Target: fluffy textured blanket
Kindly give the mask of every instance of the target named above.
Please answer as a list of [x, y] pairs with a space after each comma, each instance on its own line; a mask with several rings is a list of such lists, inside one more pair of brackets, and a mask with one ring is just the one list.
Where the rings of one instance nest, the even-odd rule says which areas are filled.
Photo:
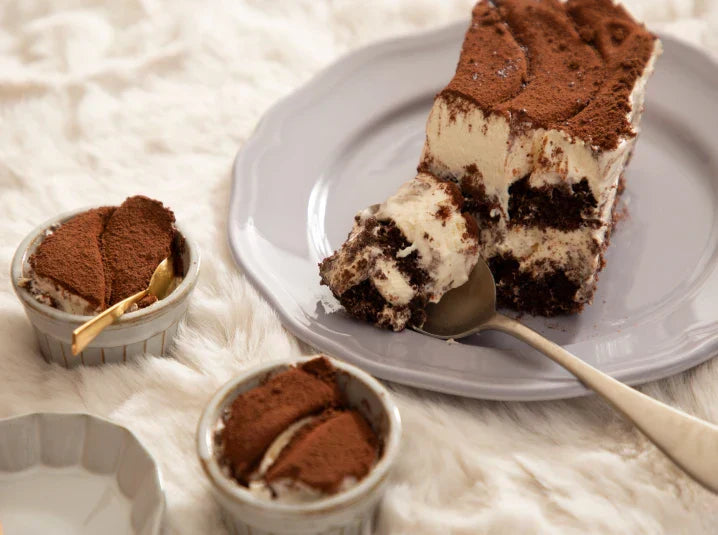
[[[266, 108], [345, 52], [377, 39], [433, 27], [467, 16], [472, 0], [339, 0], [163, 2], [159, 0], [4, 0], [0, 12], [0, 239], [0, 418], [30, 411], [89, 411], [131, 426], [158, 459], [167, 485], [167, 534], [225, 534], [194, 453], [194, 432], [201, 408], [218, 386], [255, 361], [311, 351], [286, 333], [275, 315], [238, 271], [230, 258], [225, 233], [231, 164], [236, 153]], [[471, 401], [393, 386], [406, 425], [403, 451], [381, 510], [377, 530], [381, 534], [454, 533], [708, 534], [718, 532], [718, 500], [687, 479], [638, 433], [597, 399], [525, 404]], [[148, 356], [131, 365], [69, 371], [48, 365], [39, 356], [33, 333], [8, 281], [9, 263], [15, 247], [30, 229], [53, 214], [80, 206], [116, 203], [137, 192], [163, 200], [191, 227], [205, 254], [201, 278], [172, 360]], [[633, 0], [627, 5], [651, 26], [718, 51], [718, 2], [714, 0]], [[701, 417], [718, 422], [718, 362], [710, 362], [690, 372], [644, 387], [644, 391]]]

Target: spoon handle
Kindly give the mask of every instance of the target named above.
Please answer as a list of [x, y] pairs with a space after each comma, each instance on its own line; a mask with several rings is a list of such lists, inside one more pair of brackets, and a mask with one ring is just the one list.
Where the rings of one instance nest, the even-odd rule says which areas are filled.
[[120, 318], [127, 310], [130, 306], [146, 296], [150, 290], [143, 290], [120, 301], [75, 329], [72, 336], [72, 354], [76, 355], [83, 351], [87, 346], [100, 332]]
[[694, 479], [713, 492], [718, 492], [718, 426], [689, 415], [647, 396], [594, 368], [554, 343], [517, 321], [497, 313], [481, 328], [501, 331], [524, 341], [576, 376], [584, 385], [598, 394], [631, 421], [665, 454]]

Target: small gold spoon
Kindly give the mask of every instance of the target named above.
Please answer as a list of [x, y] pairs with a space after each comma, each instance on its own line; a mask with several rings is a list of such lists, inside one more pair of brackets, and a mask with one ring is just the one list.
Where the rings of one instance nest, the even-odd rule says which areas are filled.
[[567, 370], [606, 401], [631, 422], [668, 457], [696, 481], [714, 492], [718, 492], [718, 426], [689, 415], [649, 397], [594, 368], [556, 344], [515, 320], [496, 312], [496, 292], [494, 279], [486, 263], [480, 259], [465, 284], [446, 293], [439, 302], [427, 306], [427, 319], [421, 328], [413, 327], [417, 332], [441, 339], [458, 339], [486, 330], [498, 330], [522, 340]]
[[73, 331], [72, 346], [72, 354], [76, 355], [83, 351], [87, 346], [100, 332], [120, 318], [132, 305], [149, 295], [155, 296], [159, 301], [167, 296], [172, 282], [175, 276], [172, 257], [168, 257], [159, 264], [152, 275], [148, 288], [126, 298], [120, 301], [86, 322]]

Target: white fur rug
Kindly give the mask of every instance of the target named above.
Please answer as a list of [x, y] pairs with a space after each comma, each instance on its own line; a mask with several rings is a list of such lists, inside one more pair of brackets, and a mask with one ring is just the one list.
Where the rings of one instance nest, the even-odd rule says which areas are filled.
[[[309, 351], [284, 331], [274, 313], [238, 272], [226, 247], [225, 224], [232, 160], [265, 109], [346, 51], [380, 38], [437, 26], [468, 15], [472, 0], [215, 0], [206, 2], [143, 0], [2, 0], [0, 12], [0, 232], [0, 418], [30, 411], [90, 411], [132, 427], [160, 462], [167, 489], [167, 534], [225, 534], [194, 453], [194, 433], [201, 407], [220, 385], [254, 361]], [[514, 534], [519, 533], [618, 534], [708, 534], [718, 532], [718, 500], [688, 480], [632, 428], [596, 399], [526, 404], [471, 401], [395, 387], [405, 425], [404, 449], [382, 508], [378, 529], [379, 534]], [[137, 192], [161, 199], [185, 222], [191, 222], [204, 254], [201, 279], [172, 360], [148, 356], [134, 365], [68, 371], [46, 365], [39, 355], [31, 328], [11, 289], [7, 273], [14, 248], [31, 228], [58, 212], [85, 205], [116, 203]], [[718, 0], [634, 0], [628, 6], [655, 29], [662, 29], [718, 52]], [[671, 379], [645, 387], [646, 392], [705, 419], [718, 421], [718, 360]]]

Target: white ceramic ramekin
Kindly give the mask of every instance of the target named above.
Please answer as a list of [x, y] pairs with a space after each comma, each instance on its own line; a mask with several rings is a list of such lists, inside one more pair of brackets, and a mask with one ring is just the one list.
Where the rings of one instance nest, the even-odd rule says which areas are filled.
[[160, 471], [154, 459], [138, 439], [130, 430], [102, 418], [82, 413], [61, 414], [35, 413], [0, 420], [0, 520], [5, 524], [6, 534], [23, 533], [43, 534], [98, 533], [105, 535], [160, 535], [165, 506], [165, 500]]
[[124, 362], [137, 355], [147, 352], [157, 355], [165, 355], [170, 348], [179, 323], [185, 314], [189, 303], [189, 297], [197, 282], [200, 262], [199, 249], [180, 225], [176, 225], [186, 242], [183, 259], [186, 273], [184, 279], [169, 296], [143, 309], [126, 314], [96, 337], [80, 355], [73, 356], [71, 350], [72, 331], [92, 317], [71, 314], [38, 302], [28, 291], [18, 285], [19, 280], [27, 273], [29, 257], [44, 238], [46, 230], [54, 225], [61, 223], [89, 208], [85, 208], [57, 216], [34, 229], [19, 246], [15, 253], [11, 268], [12, 284], [36, 333], [41, 354], [46, 361], [70, 368], [80, 365], [98, 365]]
[[197, 448], [200, 462], [211, 483], [215, 496], [223, 510], [226, 522], [234, 535], [277, 535], [281, 534], [346, 535], [359, 535], [370, 533], [375, 511], [385, 489], [390, 469], [398, 453], [401, 435], [401, 423], [398, 410], [389, 393], [380, 383], [364, 372], [355, 367], [334, 359], [329, 359], [338, 370], [337, 379], [340, 388], [346, 395], [351, 406], [363, 414], [381, 438], [383, 445], [381, 457], [370, 473], [354, 487], [331, 497], [306, 504], [285, 504], [256, 497], [226, 474], [218, 461], [215, 434], [222, 414], [238, 395], [260, 384], [267, 376], [286, 370], [289, 366], [304, 362], [314, 357], [299, 359], [285, 359], [255, 366], [222, 387], [214, 396], [205, 409], [198, 426]]

